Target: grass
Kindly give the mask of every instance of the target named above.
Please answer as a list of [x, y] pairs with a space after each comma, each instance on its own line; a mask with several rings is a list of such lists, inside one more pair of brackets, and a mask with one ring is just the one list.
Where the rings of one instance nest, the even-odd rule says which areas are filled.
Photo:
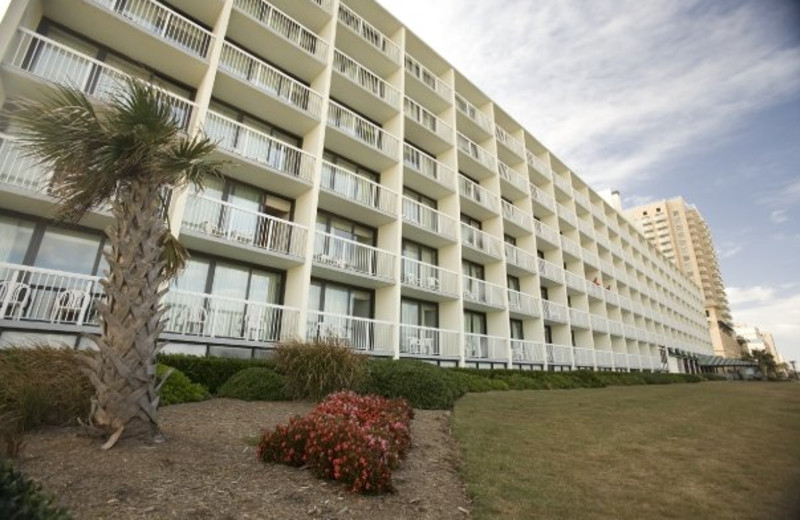
[[716, 382], [697, 385], [657, 385], [588, 389], [467, 394], [455, 405], [453, 430], [462, 452], [462, 472], [474, 504], [474, 518], [567, 518], [571, 519], [714, 518], [761, 519], [800, 518], [797, 491], [800, 487], [800, 384], [788, 383], [737, 383]]

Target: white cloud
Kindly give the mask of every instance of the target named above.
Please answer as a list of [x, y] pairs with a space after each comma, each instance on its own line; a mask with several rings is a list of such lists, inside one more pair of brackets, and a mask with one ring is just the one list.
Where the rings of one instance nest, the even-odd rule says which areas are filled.
[[734, 256], [743, 250], [743, 244], [739, 243], [725, 242], [718, 247], [718, 255], [720, 259], [730, 258]]
[[800, 179], [789, 181], [773, 190], [760, 194], [756, 200], [759, 204], [769, 206], [792, 206], [800, 203]]
[[731, 306], [770, 301], [774, 298], [776, 291], [774, 288], [761, 286], [755, 286], [746, 288], [728, 287], [727, 286], [726, 291], [729, 303]]
[[780, 210], [775, 210], [770, 213], [769, 218], [772, 223], [776, 225], [780, 225], [788, 220], [788, 216], [786, 214], [786, 209], [778, 209]]
[[646, 176], [649, 169], [673, 155], [690, 153], [700, 144], [706, 148], [724, 140], [737, 123], [754, 111], [780, 102], [800, 90], [800, 48], [787, 46], [778, 35], [783, 6], [752, 1], [740, 4], [661, 0], [527, 1], [440, 0], [436, 2], [404, 0], [380, 0], [435, 49], [461, 70], [594, 186], [623, 188], [639, 176]]

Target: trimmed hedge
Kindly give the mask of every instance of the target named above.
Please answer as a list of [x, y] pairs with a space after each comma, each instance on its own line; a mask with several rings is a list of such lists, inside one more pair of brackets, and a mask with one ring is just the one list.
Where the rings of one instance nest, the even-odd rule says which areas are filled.
[[286, 390], [286, 381], [285, 377], [265, 367], [250, 367], [235, 374], [218, 389], [218, 396], [249, 401], [275, 401], [288, 400]]
[[12, 520], [68, 520], [72, 518], [66, 510], [52, 505], [52, 498], [43, 493], [40, 485], [25, 476], [13, 467], [9, 460], [0, 458], [0, 518]]
[[194, 383], [181, 371], [175, 368], [159, 363], [157, 366], [157, 375], [159, 380], [172, 368], [172, 372], [162, 387], [160, 393], [160, 406], [192, 402], [197, 402], [205, 400], [210, 397], [208, 390], [202, 385], [198, 383]]
[[466, 393], [468, 385], [448, 370], [425, 362], [405, 359], [399, 360], [371, 360], [368, 364], [368, 376], [366, 382], [360, 387], [360, 393], [376, 394], [390, 399], [403, 398], [407, 400], [412, 407], [423, 409], [448, 409], [452, 408], [456, 400]]
[[158, 362], [177, 369], [184, 373], [192, 382], [200, 384], [207, 388], [210, 393], [216, 394], [220, 386], [226, 382], [230, 377], [244, 369], [254, 367], [262, 367], [274, 369], [275, 365], [274, 361], [267, 359], [246, 359], [215, 357], [205, 357], [180, 354], [161, 354], [158, 358]]

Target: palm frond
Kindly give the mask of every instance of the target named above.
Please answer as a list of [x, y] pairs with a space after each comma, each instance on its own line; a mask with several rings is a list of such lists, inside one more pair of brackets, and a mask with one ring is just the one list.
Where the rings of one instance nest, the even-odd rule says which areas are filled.
[[168, 229], [165, 229], [161, 237], [160, 242], [162, 249], [161, 259], [164, 263], [164, 273], [170, 279], [176, 276], [184, 267], [187, 261], [190, 256], [188, 251]]

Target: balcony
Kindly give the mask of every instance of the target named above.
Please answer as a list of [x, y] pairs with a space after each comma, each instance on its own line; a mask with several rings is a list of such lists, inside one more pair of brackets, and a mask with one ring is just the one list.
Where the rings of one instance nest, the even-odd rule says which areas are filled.
[[526, 276], [532, 274], [537, 274], [537, 258], [533, 255], [518, 247], [508, 243], [504, 243], [505, 251], [506, 266], [508, 273], [517, 276]]
[[535, 212], [544, 212], [550, 214], [555, 213], [555, 199], [550, 195], [534, 184], [530, 182], [529, 186], [533, 205]]
[[627, 354], [618, 352], [614, 352], [613, 355], [614, 364], [614, 368], [619, 369], [628, 370], [629, 366]]
[[575, 361], [575, 368], [586, 368], [593, 369], [595, 366], [594, 349], [592, 349], [573, 347], [573, 353]]
[[509, 161], [514, 162], [525, 159], [525, 150], [524, 145], [495, 123], [495, 136], [497, 141], [500, 145], [498, 153], [504, 155]]
[[562, 252], [567, 255], [577, 260], [581, 259], [581, 254], [582, 250], [580, 244], [573, 240], [567, 237], [562, 235], [560, 238]]
[[425, 193], [429, 196], [436, 199], [441, 198], [454, 192], [456, 188], [455, 177], [455, 172], [431, 156], [408, 143], [404, 143], [404, 168], [405, 172], [403, 181], [405, 185], [421, 193]]
[[402, 65], [402, 49], [381, 32], [343, 4], [340, 4], [338, 14], [339, 27], [337, 31], [337, 46], [384, 77], [388, 76]]
[[510, 339], [513, 363], [526, 363], [543, 365], [545, 362], [545, 353], [544, 344], [538, 342], [515, 339]]
[[219, 254], [225, 249], [225, 255], [254, 263], [264, 263], [264, 253], [269, 253], [270, 265], [285, 268], [302, 263], [306, 253], [307, 229], [303, 226], [259, 212], [239, 207], [232, 204], [200, 195], [189, 194], [184, 213], [181, 230], [182, 240], [187, 247], [212, 252]]
[[402, 262], [402, 275], [403, 293], [418, 297], [440, 301], [459, 298], [460, 292], [459, 274], [455, 272], [434, 265], [403, 257]]
[[395, 283], [395, 261], [396, 255], [387, 251], [351, 240], [323, 232], [316, 231], [315, 246], [313, 259], [315, 269], [326, 275], [328, 279], [361, 286], [378, 287]]
[[504, 229], [505, 233], [514, 236], [520, 236], [530, 234], [533, 229], [533, 217], [522, 210], [504, 200], [501, 200], [502, 212], [505, 224]]
[[437, 248], [457, 241], [457, 220], [441, 212], [407, 197], [403, 197], [403, 236], [412, 240], [437, 247]]
[[405, 54], [405, 71], [406, 75], [405, 88], [412, 98], [425, 102], [426, 105], [433, 107], [436, 111], [440, 111], [444, 110], [450, 106], [452, 93], [452, 88], [419, 62], [408, 54]]
[[308, 341], [323, 339], [333, 339], [341, 342], [354, 350], [377, 355], [393, 355], [395, 346], [394, 329], [395, 325], [389, 322], [317, 311], [309, 311], [307, 316], [306, 337]]
[[[26, 156], [17, 146], [14, 138], [6, 134], [0, 133], [0, 189], [6, 192], [17, 192], [24, 196], [24, 200], [20, 200], [20, 206], [11, 209], [21, 210], [25, 208], [30, 209], [30, 197], [44, 201], [49, 199], [47, 193], [51, 175], [50, 171], [40, 166], [35, 159]], [[4, 206], [11, 202], [10, 196], [4, 194]], [[49, 204], [43, 203], [42, 208]]]
[[568, 308], [564, 305], [542, 299], [540, 302], [542, 310], [542, 318], [545, 320], [560, 323], [567, 323], [569, 315]]
[[280, 121], [281, 127], [295, 134], [303, 135], [319, 123], [321, 114], [321, 95], [304, 84], [282, 72], [270, 64], [224, 41], [221, 51], [218, 72], [214, 86], [214, 95], [222, 100], [235, 105], [266, 120]]
[[351, 158], [360, 164], [377, 171], [382, 171], [396, 162], [399, 158], [400, 143], [396, 137], [352, 111], [331, 100], [329, 105], [327, 126], [335, 131], [326, 133], [326, 144], [334, 151]]
[[549, 343], [545, 343], [545, 348], [546, 360], [548, 365], [572, 366], [572, 347], [568, 346]]
[[503, 243], [498, 239], [482, 231], [472, 227], [464, 223], [461, 223], [461, 241], [463, 246], [462, 251], [462, 256], [468, 260], [480, 263], [494, 262], [502, 259]]
[[336, 74], [332, 75], [330, 96], [352, 106], [356, 106], [373, 120], [380, 121], [386, 121], [398, 113], [400, 109], [401, 95], [399, 91], [363, 65], [336, 49], [334, 51], [333, 70]]
[[500, 310], [505, 309], [505, 288], [479, 279], [467, 276], [462, 276], [462, 288], [463, 298], [465, 306], [481, 308], [483, 310]]
[[128, 0], [124, 2], [109, 0], [85, 0], [81, 2], [49, 2], [44, 6], [45, 16], [62, 24], [81, 34], [91, 34], [94, 40], [113, 48], [123, 45], [129, 58], [133, 61], [144, 64], [153, 69], [170, 71], [172, 77], [186, 84], [195, 85], [200, 82], [206, 70], [214, 38], [211, 32], [161, 3], [153, 0]]
[[576, 309], [570, 308], [569, 311], [570, 323], [572, 326], [584, 329], [589, 329], [590, 325], [590, 317], [587, 312]]
[[461, 355], [461, 349], [460, 334], [456, 331], [444, 330], [436, 328], [400, 324], [400, 356], [405, 357], [437, 358], [457, 360]]
[[575, 292], [580, 293], [584, 293], [586, 284], [585, 285], [586, 280], [581, 276], [568, 270], [564, 270], [565, 283], [569, 289], [572, 289], [571, 293]]
[[628, 366], [632, 369], [637, 369], [641, 370], [643, 368], [641, 356], [634, 354], [628, 354]]
[[272, 57], [278, 67], [295, 75], [310, 83], [323, 69], [328, 53], [329, 44], [310, 30], [265, 0], [234, 0], [227, 32], [228, 37], [260, 55]]
[[374, 225], [395, 221], [398, 211], [398, 194], [380, 184], [331, 163], [322, 160], [319, 201], [320, 207], [358, 221], [369, 222]]
[[594, 240], [594, 226], [590, 216], [588, 221], [580, 218], [577, 219], [577, 226], [580, 232], [587, 237], [592, 240]]
[[501, 191], [504, 196], [513, 200], [524, 197], [528, 195], [528, 182], [525, 176], [501, 161], [498, 160], [498, 171], [501, 181]]
[[562, 267], [541, 258], [537, 258], [538, 267], [538, 271], [541, 278], [560, 284], [564, 283], [564, 271]]
[[553, 172], [552, 179], [554, 185], [558, 188], [565, 194], [571, 196], [572, 192], [572, 188], [571, 183], [569, 179], [569, 173], [565, 171], [564, 175]]
[[539, 309], [539, 299], [523, 292], [510, 289], [508, 289], [507, 292], [509, 312], [513, 315], [521, 315], [524, 317], [540, 317], [541, 313]]
[[464, 132], [476, 139], [488, 139], [494, 136], [493, 123], [491, 117], [481, 111], [462, 96], [456, 92], [455, 100], [457, 111], [457, 127], [459, 131]]
[[[40, 80], [77, 88], [89, 96], [101, 102], [117, 96], [119, 92], [132, 77], [97, 60], [88, 57], [64, 45], [39, 35], [26, 29], [19, 29], [4, 62], [8, 72], [3, 73], [4, 85], [7, 92], [19, 92], [38, 93], [42, 92], [38, 85]], [[174, 121], [182, 129], [187, 130], [195, 107], [193, 103], [164, 89], [156, 88], [158, 95], [162, 101], [170, 106]]]
[[406, 96], [404, 100], [404, 111], [406, 119], [405, 133], [406, 137], [415, 142], [424, 143], [427, 149], [436, 154], [444, 152], [452, 147], [454, 139], [454, 128], [422, 106]]
[[484, 187], [462, 175], [459, 175], [458, 182], [459, 193], [462, 204], [462, 212], [466, 213], [479, 220], [485, 220], [497, 216], [500, 208], [499, 198]]
[[510, 356], [508, 342], [506, 338], [480, 334], [464, 333], [465, 355], [466, 361], [479, 361], [483, 360], [504, 361], [508, 361]]
[[594, 332], [603, 333], [608, 333], [609, 329], [608, 320], [605, 318], [597, 315], [591, 314], [590, 317], [590, 321], [591, 327]]
[[[271, 0], [271, 3], [288, 15], [309, 28], [319, 30], [330, 20], [333, 13], [333, 0], [310, 0], [306, 1], [288, 0]], [[183, 1], [194, 1], [192, 0], [180, 0]]]
[[204, 127], [205, 134], [218, 144], [216, 154], [222, 154], [224, 159], [236, 158], [236, 163], [232, 168], [222, 167], [228, 170], [227, 174], [250, 184], [271, 189], [281, 194], [294, 198], [309, 189], [313, 181], [316, 160], [314, 156], [261, 132], [212, 111], [208, 111]]
[[596, 366], [599, 368], [613, 368], [613, 354], [611, 351], [603, 350], [595, 350], [595, 354]]
[[[98, 332], [99, 326], [96, 304], [105, 298], [99, 277], [0, 262], [0, 326], [30, 329], [46, 333], [69, 332], [73, 333]], [[160, 339], [168, 340], [202, 338], [204, 343], [219, 337], [227, 345], [243, 345], [252, 346], [253, 342], [270, 343], [296, 336], [299, 313], [296, 309], [266, 303], [177, 290], [172, 289], [165, 295], [164, 302], [169, 307], [165, 315], [166, 327]]]
[[534, 219], [534, 227], [537, 238], [537, 240], [541, 240], [546, 242], [559, 249], [561, 244], [560, 240], [560, 236], [557, 230], [541, 221], [541, 220]]
[[604, 300], [604, 290], [602, 286], [598, 282], [586, 280], [585, 285], [586, 292], [589, 297], [602, 301]]
[[622, 337], [624, 328], [623, 324], [617, 321], [609, 319], [608, 322], [608, 327], [609, 333], [615, 336]]
[[529, 172], [540, 182], [547, 182], [551, 180], [553, 176], [550, 168], [546, 161], [543, 160], [528, 150], [526, 150], [526, 162], [530, 167]]
[[457, 133], [457, 146], [460, 153], [459, 158], [459, 168], [472, 177], [477, 179], [482, 180], [492, 177], [497, 170], [497, 159], [485, 149], [469, 139], [462, 133]]
[[577, 218], [573, 210], [557, 202], [556, 205], [558, 217], [562, 220], [568, 224], [571, 229], [577, 229]]

